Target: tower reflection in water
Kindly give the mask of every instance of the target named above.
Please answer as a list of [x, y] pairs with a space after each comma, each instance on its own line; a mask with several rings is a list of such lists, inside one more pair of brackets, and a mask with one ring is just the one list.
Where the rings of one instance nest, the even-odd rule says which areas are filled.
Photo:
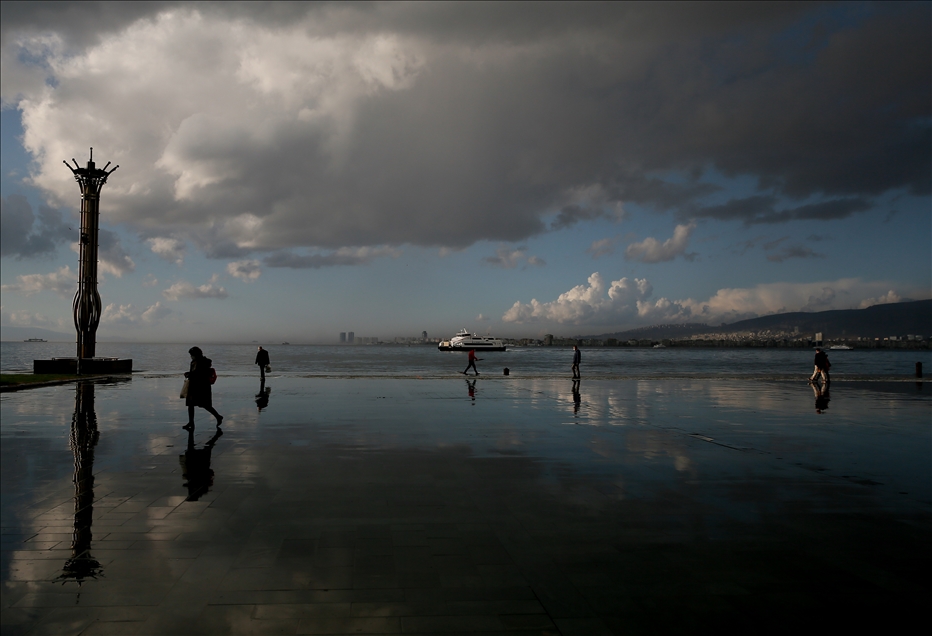
[[69, 443], [74, 457], [74, 516], [72, 546], [72, 555], [66, 562], [58, 579], [64, 583], [68, 581], [75, 581], [80, 585], [87, 580], [102, 576], [102, 566], [91, 554], [94, 490], [93, 466], [94, 462], [94, 450], [99, 438], [94, 402], [95, 394], [95, 385], [90, 382], [78, 382], [76, 386], [75, 408], [72, 423]]

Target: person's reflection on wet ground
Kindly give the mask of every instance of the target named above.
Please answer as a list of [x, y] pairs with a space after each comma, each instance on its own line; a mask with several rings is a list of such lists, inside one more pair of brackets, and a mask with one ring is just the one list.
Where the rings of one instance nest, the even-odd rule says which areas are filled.
[[467, 385], [468, 389], [468, 394], [471, 400], [475, 403], [476, 387], [476, 380], [466, 380]]
[[271, 387], [266, 387], [264, 379], [260, 381], [260, 390], [255, 396], [255, 401], [258, 411], [268, 407], [271, 389]]
[[578, 414], [581, 404], [580, 383], [580, 379], [573, 380], [572, 390], [574, 405], [574, 414]]
[[210, 467], [212, 450], [219, 437], [223, 435], [223, 431], [218, 427], [212, 438], [201, 449], [195, 448], [194, 435], [195, 428], [192, 424], [184, 427], [188, 432], [187, 448], [184, 454], [180, 455], [179, 459], [182, 469], [183, 478], [187, 480], [184, 485], [188, 490], [187, 501], [197, 501], [202, 495], [206, 493], [213, 484], [214, 471]]
[[811, 383], [815, 399], [815, 409], [817, 414], [821, 414], [828, 409], [828, 404], [830, 400], [829, 386], [827, 383], [820, 387], [817, 383]]
[[69, 443], [74, 459], [74, 514], [71, 557], [66, 561], [58, 580], [65, 581], [76, 581], [80, 586], [86, 579], [96, 579], [98, 575], [102, 575], [102, 566], [90, 553], [92, 533], [94, 491], [94, 449], [98, 442], [99, 434], [94, 403], [95, 395], [94, 383], [79, 381], [76, 387], [75, 409], [73, 417]]

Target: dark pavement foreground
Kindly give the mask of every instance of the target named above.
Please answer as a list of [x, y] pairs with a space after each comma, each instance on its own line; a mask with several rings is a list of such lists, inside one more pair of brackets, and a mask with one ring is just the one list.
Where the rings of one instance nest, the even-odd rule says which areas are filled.
[[220, 378], [213, 403], [226, 418], [219, 436], [210, 416], [199, 410], [195, 431], [186, 432], [179, 378], [135, 376], [131, 381], [42, 388], [2, 395], [2, 634], [587, 634], [750, 633], [897, 631], [927, 619], [932, 559], [932, 391], [927, 384], [838, 383], [821, 401], [805, 383], [629, 380], [620, 382], [489, 378], [436, 380], [270, 378], [261, 392], [257, 378]]

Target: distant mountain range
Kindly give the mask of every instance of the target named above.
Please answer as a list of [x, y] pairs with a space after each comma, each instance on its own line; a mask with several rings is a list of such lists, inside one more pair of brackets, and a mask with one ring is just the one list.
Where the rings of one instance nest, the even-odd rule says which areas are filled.
[[665, 339], [687, 338], [693, 335], [742, 332], [792, 332], [797, 329], [801, 336], [814, 337], [815, 332], [822, 332], [825, 339], [890, 337], [913, 334], [928, 337], [932, 334], [932, 299], [879, 305], [864, 309], [834, 310], [819, 312], [791, 312], [744, 320], [718, 327], [699, 323], [692, 323], [673, 325], [659, 325], [608, 334], [577, 337], [583, 339], [601, 339], [614, 338], [619, 340], [646, 339], [656, 340]]

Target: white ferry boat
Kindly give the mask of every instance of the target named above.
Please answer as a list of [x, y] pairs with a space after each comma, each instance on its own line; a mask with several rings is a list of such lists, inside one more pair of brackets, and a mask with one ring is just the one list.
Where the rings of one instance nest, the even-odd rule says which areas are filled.
[[462, 329], [448, 341], [441, 341], [438, 346], [438, 350], [445, 351], [467, 351], [473, 349], [477, 351], [505, 351], [506, 349], [501, 339], [473, 334], [464, 329]]
[[850, 346], [842, 344], [838, 345], [833, 345], [828, 348], [831, 350], [850, 350], [854, 349]]

